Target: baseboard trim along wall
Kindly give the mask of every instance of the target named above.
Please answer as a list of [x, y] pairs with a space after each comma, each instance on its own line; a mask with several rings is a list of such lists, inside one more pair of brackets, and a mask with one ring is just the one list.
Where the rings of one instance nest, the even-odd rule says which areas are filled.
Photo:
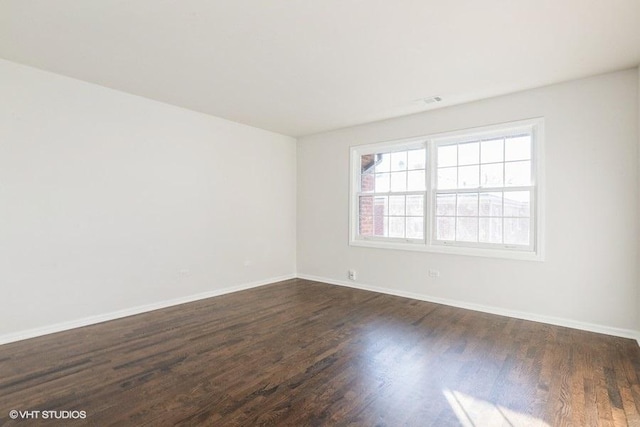
[[79, 319], [4, 335], [0, 335], [0, 345], [54, 333], [104, 322], [173, 306], [240, 291], [258, 287], [282, 281], [294, 279], [298, 276], [291, 274], [252, 282], [236, 286], [219, 289], [197, 294], [154, 303], [138, 306], [117, 311], [83, 318]]
[[197, 294], [130, 308], [108, 313], [97, 315], [4, 335], [0, 335], [0, 345], [104, 322], [182, 304], [262, 286], [296, 278], [397, 296], [482, 312], [576, 329], [636, 340], [640, 346], [640, 332], [627, 329], [617, 328], [560, 318], [470, 303], [409, 292], [352, 282], [305, 274], [290, 274]]
[[469, 303], [462, 301], [436, 297], [426, 295], [386, 288], [348, 281], [337, 280], [325, 277], [303, 274], [297, 274], [298, 278], [324, 283], [392, 295], [450, 306], [509, 317], [560, 326], [619, 337], [634, 339], [640, 346], [640, 331], [612, 327], [594, 324], [561, 318], [505, 309], [477, 304]]

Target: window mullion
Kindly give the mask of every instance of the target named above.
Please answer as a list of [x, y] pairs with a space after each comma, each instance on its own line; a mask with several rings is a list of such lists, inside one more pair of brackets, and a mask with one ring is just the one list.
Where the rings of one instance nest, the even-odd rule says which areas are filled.
[[425, 141], [424, 146], [425, 155], [424, 160], [424, 182], [423, 205], [423, 239], [425, 244], [430, 243], [429, 232], [430, 234], [429, 220], [429, 216], [428, 214], [431, 207], [429, 200], [431, 192], [429, 187], [430, 183], [430, 173], [432, 169], [431, 162], [430, 148], [431, 146], [430, 141]]

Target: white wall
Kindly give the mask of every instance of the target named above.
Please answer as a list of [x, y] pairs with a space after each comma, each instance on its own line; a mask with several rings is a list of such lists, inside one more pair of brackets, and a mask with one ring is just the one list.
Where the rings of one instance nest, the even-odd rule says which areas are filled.
[[[297, 268], [299, 275], [311, 275], [335, 282], [345, 281], [347, 268], [358, 269], [358, 285], [371, 285], [397, 292], [596, 324], [607, 327], [640, 330], [640, 226], [640, 134], [640, 69], [605, 75], [300, 139], [297, 151]], [[0, 337], [19, 337], [22, 332], [204, 293], [291, 276], [296, 270], [296, 147], [294, 139], [0, 60]], [[350, 146], [527, 118], [545, 116], [547, 188], [547, 258], [543, 263], [364, 248], [348, 247], [348, 158]], [[439, 279], [427, 277], [429, 267], [442, 271]]]
[[0, 325], [0, 336], [19, 336], [21, 332], [140, 306], [295, 274], [295, 241], [296, 141], [291, 138], [0, 60]]
[[[302, 138], [298, 143], [298, 275], [319, 277], [339, 283], [346, 282], [346, 271], [352, 267], [358, 271], [357, 285], [385, 288], [390, 291], [529, 314], [536, 318], [554, 318], [629, 331], [637, 329], [638, 255], [639, 218], [638, 191], [638, 71], [634, 69], [551, 86], [472, 103]], [[545, 117], [546, 151], [546, 262], [535, 262], [355, 247], [348, 246], [349, 146], [530, 118]], [[440, 270], [441, 278], [428, 277], [428, 268]]]

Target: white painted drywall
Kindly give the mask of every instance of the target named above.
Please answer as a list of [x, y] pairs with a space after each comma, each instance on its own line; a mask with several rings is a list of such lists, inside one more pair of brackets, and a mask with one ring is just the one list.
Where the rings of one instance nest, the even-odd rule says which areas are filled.
[[296, 140], [288, 137], [0, 60], [0, 299], [0, 336], [108, 313], [295, 274], [295, 252]]
[[[358, 270], [358, 283], [408, 293], [615, 328], [636, 330], [639, 213], [638, 196], [638, 71], [633, 69], [541, 88], [477, 102], [301, 138], [298, 142], [298, 274], [345, 282], [348, 268]], [[356, 247], [348, 246], [349, 146], [358, 145], [524, 119], [545, 117], [546, 183], [546, 262], [535, 262]], [[428, 269], [438, 269], [442, 275], [438, 278], [429, 278]]]

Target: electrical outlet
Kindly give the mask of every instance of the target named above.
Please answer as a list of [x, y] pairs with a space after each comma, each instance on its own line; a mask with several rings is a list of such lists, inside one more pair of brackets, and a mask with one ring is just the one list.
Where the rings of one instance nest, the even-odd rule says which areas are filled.
[[433, 278], [437, 278], [440, 277], [440, 272], [437, 270], [433, 269], [429, 269], [428, 273], [429, 277]]
[[356, 271], [354, 270], [349, 270], [348, 272], [348, 276], [349, 280], [351, 280], [355, 281], [356, 279]]

